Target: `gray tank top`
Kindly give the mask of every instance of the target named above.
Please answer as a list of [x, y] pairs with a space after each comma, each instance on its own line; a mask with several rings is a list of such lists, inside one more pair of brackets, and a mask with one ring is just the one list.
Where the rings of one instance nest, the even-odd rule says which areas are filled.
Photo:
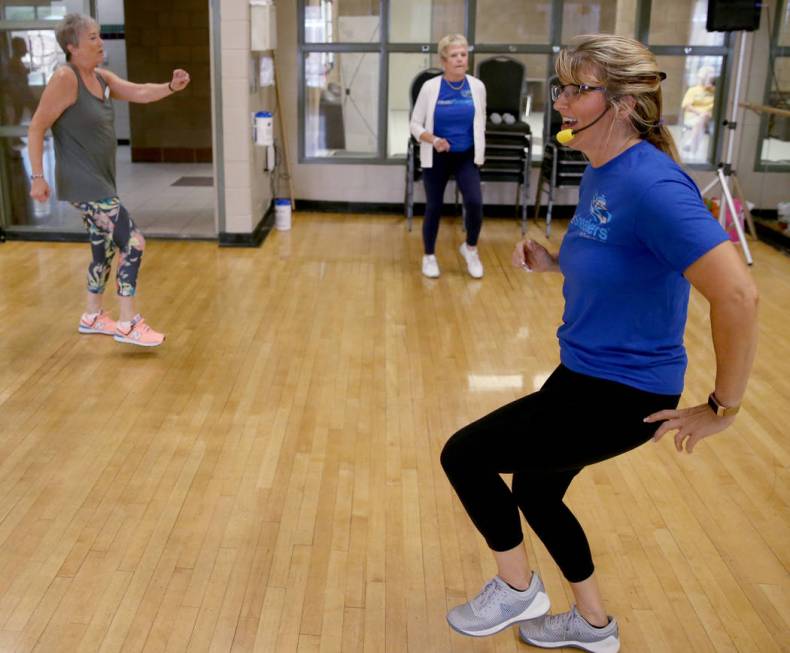
[[78, 83], [78, 93], [76, 102], [65, 110], [52, 126], [56, 159], [56, 182], [58, 199], [69, 202], [96, 201], [117, 195], [115, 175], [117, 142], [114, 127], [114, 111], [107, 84], [100, 75], [96, 73], [103, 92], [102, 100], [95, 96], [85, 86], [78, 70], [73, 65], [68, 64], [76, 74]]

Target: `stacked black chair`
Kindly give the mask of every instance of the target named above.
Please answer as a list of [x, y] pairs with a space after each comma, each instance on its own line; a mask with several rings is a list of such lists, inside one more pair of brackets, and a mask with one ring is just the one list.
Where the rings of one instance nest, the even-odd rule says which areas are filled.
[[588, 164], [586, 157], [580, 152], [571, 148], [559, 144], [554, 137], [560, 130], [562, 125], [562, 116], [554, 109], [550, 94], [552, 85], [558, 82], [557, 76], [550, 78], [547, 88], [548, 95], [546, 110], [544, 116], [544, 154], [537, 186], [535, 202], [535, 216], [537, 220], [541, 205], [541, 198], [544, 187], [548, 183], [548, 198], [546, 220], [546, 236], [550, 237], [553, 204], [555, 197], [555, 190], [560, 187], [579, 186], [584, 172]]
[[[420, 162], [418, 141], [410, 134], [407, 148], [406, 161], [405, 196], [404, 205], [408, 230], [412, 231], [414, 184], [422, 178], [422, 171]], [[410, 105], [409, 120], [421, 88], [425, 82], [437, 76], [442, 74], [442, 70], [437, 68], [429, 68], [416, 75], [411, 84], [410, 93]]]
[[[481, 179], [485, 181], [516, 183], [516, 214], [520, 216], [522, 234], [526, 231], [528, 195], [532, 154], [532, 135], [529, 125], [523, 120], [526, 96], [524, 92], [526, 73], [525, 66], [520, 62], [506, 56], [496, 56], [480, 62], [477, 68], [477, 76], [485, 84], [487, 100], [486, 147], [485, 162], [481, 170]], [[495, 123], [490, 120], [493, 113], [503, 117], [508, 114], [516, 120], [510, 124], [504, 120]]]

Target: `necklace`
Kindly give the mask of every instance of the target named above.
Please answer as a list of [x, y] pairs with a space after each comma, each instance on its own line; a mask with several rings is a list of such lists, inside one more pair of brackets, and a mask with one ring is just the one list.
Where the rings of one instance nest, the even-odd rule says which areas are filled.
[[618, 156], [626, 150], [630, 146], [635, 144], [640, 140], [637, 138], [632, 137], [634, 136], [629, 136], [620, 148], [612, 158], [614, 158]]
[[460, 85], [458, 86], [454, 86], [445, 76], [445, 80], [448, 85], [452, 90], [459, 91], [463, 88], [465, 82], [465, 78], [461, 80]]

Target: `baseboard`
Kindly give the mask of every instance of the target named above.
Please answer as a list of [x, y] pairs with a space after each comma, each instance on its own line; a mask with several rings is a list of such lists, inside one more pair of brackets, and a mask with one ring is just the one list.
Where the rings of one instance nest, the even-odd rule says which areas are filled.
[[[61, 232], [55, 231], [31, 230], [0, 230], [0, 243], [4, 236], [6, 240], [45, 242], [88, 242], [88, 234], [75, 231], [65, 231]], [[197, 236], [187, 236], [177, 233], [164, 233], [154, 234], [144, 233], [146, 240], [152, 241], [165, 240], [175, 240], [198, 241], [215, 242], [217, 239], [213, 237]]]
[[140, 147], [131, 145], [131, 161], [134, 163], [212, 163], [212, 148], [206, 148], [162, 147]]
[[[395, 214], [405, 215], [404, 203], [363, 202], [348, 202], [296, 199], [296, 210], [303, 211], [345, 213]], [[518, 218], [514, 205], [484, 205], [484, 217], [490, 217]], [[552, 218], [560, 219], [572, 217], [576, 206], [570, 205], [554, 205], [553, 209]], [[444, 204], [443, 215], [452, 216], [461, 216], [461, 207], [448, 202]], [[414, 215], [418, 217], [424, 214], [425, 208], [425, 203], [414, 203], [413, 208]], [[527, 212], [528, 218], [532, 218], [534, 214], [534, 205], [528, 205]], [[542, 218], [546, 216], [546, 207], [542, 206], [539, 213]]]
[[275, 218], [273, 201], [252, 233], [242, 233], [220, 232], [218, 239], [219, 247], [259, 247], [273, 229]]
[[30, 230], [7, 230], [4, 232], [6, 240], [11, 241], [61, 242], [88, 242], [88, 233], [72, 231], [64, 231], [60, 232], [56, 231]]

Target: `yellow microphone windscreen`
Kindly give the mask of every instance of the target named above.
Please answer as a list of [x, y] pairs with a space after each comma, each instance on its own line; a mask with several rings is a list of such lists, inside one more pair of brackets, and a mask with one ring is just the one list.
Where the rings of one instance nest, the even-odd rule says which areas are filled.
[[560, 144], [564, 145], [571, 141], [575, 136], [572, 129], [566, 129], [559, 131], [556, 135], [556, 139]]

